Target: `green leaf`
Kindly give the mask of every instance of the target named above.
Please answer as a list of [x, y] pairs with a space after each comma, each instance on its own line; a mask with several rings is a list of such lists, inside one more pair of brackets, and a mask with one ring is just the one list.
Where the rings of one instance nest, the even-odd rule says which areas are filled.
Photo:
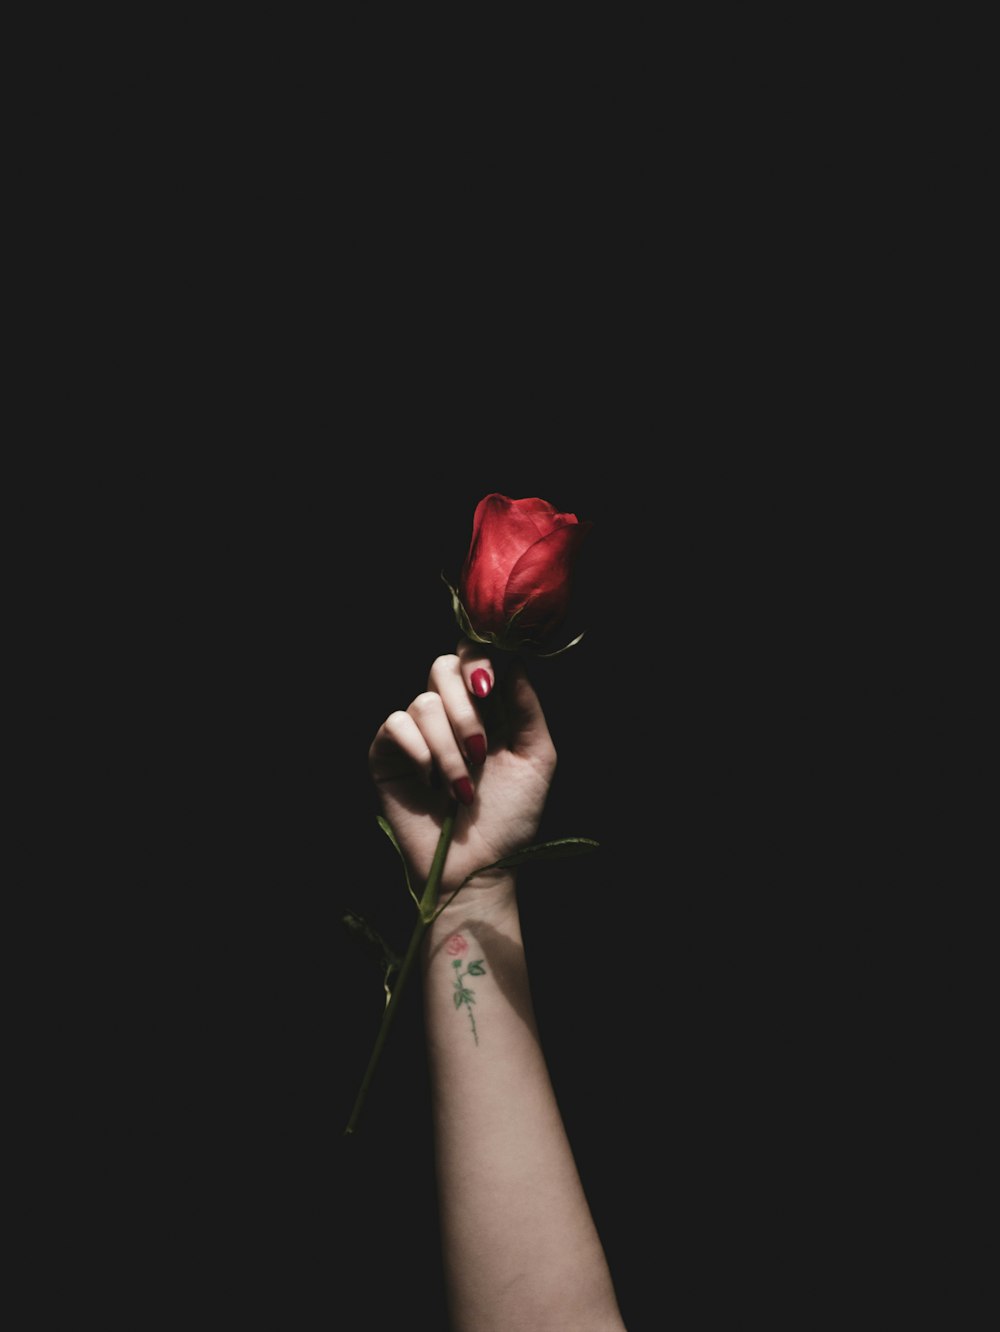
[[466, 993], [463, 991], [456, 991], [453, 996], [456, 1009], [460, 1007], [466, 1000]]
[[469, 964], [468, 970], [468, 974], [479, 976], [486, 974], [484, 964], [482, 960], [478, 960]]
[[341, 918], [342, 924], [365, 948], [369, 955], [380, 968], [386, 979], [391, 972], [399, 969], [401, 962], [400, 956], [386, 944], [380, 934], [359, 915], [347, 910]]
[[380, 815], [377, 818], [377, 822], [402, 858], [402, 853], [392, 827], [385, 818]]
[[567, 837], [527, 846], [493, 863], [479, 867], [464, 878], [462, 882], [437, 908], [432, 920], [437, 918], [455, 899], [460, 891], [475, 877], [492, 869], [509, 868], [533, 859], [556, 859], [586, 853], [597, 848], [600, 844], [592, 839], [580, 837]]
[[391, 842], [395, 848], [403, 865], [405, 879], [408, 892], [414, 902], [419, 908], [420, 902], [412, 888], [404, 856], [393, 830], [387, 820], [378, 814], [377, 822]]
[[567, 837], [527, 846], [491, 864], [480, 867], [467, 876], [463, 882], [467, 882], [472, 878], [491, 869], [514, 867], [529, 860], [545, 859], [549, 860], [587, 853], [598, 847], [599, 843], [593, 839], [577, 837]]

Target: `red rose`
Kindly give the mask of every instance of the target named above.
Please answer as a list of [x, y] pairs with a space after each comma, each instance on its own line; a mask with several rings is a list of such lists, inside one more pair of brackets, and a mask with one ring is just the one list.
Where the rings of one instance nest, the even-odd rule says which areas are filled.
[[468, 946], [467, 942], [461, 934], [454, 934], [446, 941], [445, 950], [449, 955], [454, 956], [463, 955], [467, 950]]
[[462, 568], [458, 595], [468, 623], [462, 626], [476, 638], [506, 648], [542, 641], [564, 618], [569, 604], [572, 576], [581, 543], [593, 524], [579, 521], [575, 515], [557, 511], [550, 503], [538, 498], [513, 499], [493, 492], [480, 501], [475, 511], [471, 543]]

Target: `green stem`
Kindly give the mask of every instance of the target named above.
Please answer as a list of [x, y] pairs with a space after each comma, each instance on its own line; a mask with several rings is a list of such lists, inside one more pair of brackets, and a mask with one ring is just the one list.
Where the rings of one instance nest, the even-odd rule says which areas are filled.
[[419, 954], [422, 939], [435, 915], [441, 877], [449, 845], [452, 837], [457, 806], [453, 803], [444, 818], [437, 846], [425, 889], [419, 904], [419, 915], [389, 1000], [383, 1012], [381, 1023], [351, 1115], [344, 1132], [348, 1136], [356, 1132], [363, 1107], [397, 1007], [407, 979]]

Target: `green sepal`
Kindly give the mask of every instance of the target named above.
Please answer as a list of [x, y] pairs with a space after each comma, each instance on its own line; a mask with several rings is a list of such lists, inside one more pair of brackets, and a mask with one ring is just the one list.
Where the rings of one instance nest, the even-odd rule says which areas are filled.
[[504, 628], [502, 638], [497, 645], [507, 650], [515, 651], [525, 648], [532, 652], [530, 641], [527, 637], [520, 637], [515, 634], [515, 624], [526, 608], [527, 602], [515, 611], [508, 621]]
[[460, 599], [458, 591], [445, 576], [442, 571], [441, 577], [451, 593], [452, 605], [456, 620], [460, 629], [464, 635], [471, 640], [485, 645], [500, 646], [494, 634], [483, 635], [473, 628], [471, 621]]
[[450, 591], [453, 611], [460, 631], [472, 641], [507, 652], [526, 652], [540, 659], [554, 658], [578, 644], [584, 636], [585, 630], [562, 647], [549, 652], [540, 652], [531, 637], [517, 635], [516, 622], [527, 607], [527, 602], [516, 610], [505, 626], [502, 635], [489, 631], [480, 631], [474, 628], [457, 589], [448, 579], [442, 570], [441, 578]]
[[586, 631], [583, 631], [572, 640], [561, 648], [551, 652], [538, 653], [534, 654], [540, 658], [553, 658], [568, 650], [579, 643], [584, 636]]
[[516, 630], [516, 621], [526, 608], [527, 603], [516, 610], [505, 625], [502, 634], [497, 634], [490, 630], [481, 631], [474, 628], [457, 590], [442, 572], [441, 576], [451, 594], [453, 611], [458, 625], [463, 634], [472, 641], [504, 651], [515, 652], [525, 649], [533, 651], [530, 638], [518, 636]]

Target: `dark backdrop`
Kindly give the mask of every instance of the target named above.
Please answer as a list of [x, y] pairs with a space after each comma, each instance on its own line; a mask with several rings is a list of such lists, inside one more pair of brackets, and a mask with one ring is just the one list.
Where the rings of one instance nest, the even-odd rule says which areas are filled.
[[586, 633], [568, 654], [531, 665], [560, 757], [540, 836], [584, 835], [601, 843], [593, 855], [522, 869], [520, 899], [539, 1026], [565, 1121], [631, 1332], [646, 1327], [662, 1299], [709, 1308], [741, 1283], [793, 1301], [787, 1259], [820, 1157], [799, 1145], [819, 1089], [802, 1071], [817, 1038], [816, 1011], [801, 998], [822, 946], [800, 888], [812, 799], [799, 762], [818, 707], [795, 687], [798, 646], [786, 630], [801, 589], [786, 557], [790, 523], [775, 487], [776, 458], [708, 439], [712, 427], [587, 416], [579, 404], [564, 429], [513, 411], [430, 421], [365, 419], [204, 472], [196, 524], [177, 552], [177, 727], [196, 747], [169, 802], [177, 835], [171, 918], [200, 964], [182, 990], [185, 1078], [177, 1167], [198, 1176], [191, 1220], [243, 1299], [311, 1327], [314, 1307], [348, 1325], [387, 1330], [419, 1309], [423, 1328], [445, 1328], [418, 981], [407, 990], [355, 1138], [342, 1135], [381, 1017], [380, 975], [339, 922], [345, 908], [361, 913], [401, 952], [414, 919], [395, 853], [378, 826], [365, 755], [379, 723], [423, 688], [431, 661], [458, 637], [442, 573], [457, 579], [477, 501], [491, 491], [544, 498], [594, 525], [581, 553], [565, 637]]
[[[541, 833], [597, 838], [594, 856], [522, 870], [521, 904], [539, 1023], [561, 1106], [630, 1328], [719, 1325], [737, 1309], [810, 1324], [852, 1242], [825, 1224], [865, 1092], [844, 1092], [826, 1005], [851, 1000], [852, 962], [823, 969], [839, 930], [865, 931], [855, 900], [862, 863], [842, 861], [843, 829], [880, 815], [877, 799], [860, 809], [854, 764], [831, 768], [829, 736], [845, 722], [843, 679], [866, 681], [870, 646], [837, 633], [849, 593], [836, 577], [858, 550], [857, 503], [892, 510], [897, 490], [874, 491], [866, 435], [891, 429], [856, 406], [849, 385], [877, 374], [880, 357], [860, 352], [867, 212], [833, 207], [827, 150], [785, 95], [767, 99], [773, 123], [753, 122], [758, 96], [717, 101], [715, 37], [686, 91], [650, 111], [664, 80], [630, 80], [623, 118], [609, 116], [603, 74], [571, 106], [578, 133], [494, 130], [460, 153], [404, 110], [370, 138], [377, 77], [331, 130], [326, 79], [292, 74], [288, 103], [254, 62], [228, 62], [253, 81], [250, 95], [222, 99], [224, 134], [191, 103], [189, 136], [153, 192], [160, 235], [140, 226], [111, 319], [116, 348], [93, 377], [100, 406], [79, 411], [78, 468], [95, 479], [110, 518], [83, 508], [111, 567], [107, 587], [85, 587], [84, 604], [107, 597], [113, 646], [73, 639], [67, 661], [92, 654], [125, 741], [115, 762], [96, 707], [94, 751], [116, 774], [85, 871], [101, 885], [109, 858], [127, 883], [109, 911], [109, 1058], [124, 1093], [98, 1105], [128, 1184], [116, 1216], [135, 1253], [158, 1260], [134, 1325], [168, 1300], [226, 1326], [246, 1310], [280, 1328], [443, 1329], [427, 1088], [416, 989], [406, 995], [356, 1139], [341, 1135], [376, 1032], [382, 999], [378, 976], [338, 923], [345, 907], [365, 914], [399, 948], [413, 922], [394, 852], [377, 827], [365, 753], [379, 723], [423, 687], [429, 663], [457, 637], [441, 572], [458, 575], [477, 501], [490, 491], [540, 496], [593, 522], [566, 632], [587, 631], [579, 647], [534, 671], [561, 759]], [[106, 437], [120, 444], [104, 471], [94, 462]]]

